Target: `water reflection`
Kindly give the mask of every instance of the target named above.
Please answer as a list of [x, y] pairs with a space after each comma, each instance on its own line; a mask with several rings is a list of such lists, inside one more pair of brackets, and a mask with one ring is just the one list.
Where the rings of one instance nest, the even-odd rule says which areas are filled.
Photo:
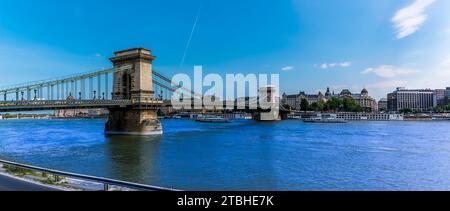
[[151, 137], [141, 137], [137, 136], [133, 137], [123, 136], [107, 136], [106, 152], [107, 162], [104, 162], [110, 167], [106, 168], [108, 172], [107, 175], [111, 175], [115, 178], [120, 178], [128, 181], [137, 182], [145, 182], [150, 184], [155, 183], [157, 179], [150, 175], [154, 175], [155, 166], [156, 166], [160, 152], [160, 147], [162, 138], [161, 136]]

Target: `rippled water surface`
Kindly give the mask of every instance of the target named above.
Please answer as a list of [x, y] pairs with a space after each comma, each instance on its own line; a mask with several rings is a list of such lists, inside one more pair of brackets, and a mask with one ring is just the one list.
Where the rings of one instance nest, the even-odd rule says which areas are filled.
[[285, 121], [273, 123], [260, 123], [252, 121], [237, 121], [231, 124], [211, 124], [199, 123], [189, 120], [164, 120], [165, 135], [155, 138], [131, 137], [105, 137], [103, 132], [105, 120], [9, 120], [0, 122], [0, 158], [61, 170], [187, 190], [450, 190], [450, 122], [362, 122], [346, 124], [305, 124], [299, 121]]

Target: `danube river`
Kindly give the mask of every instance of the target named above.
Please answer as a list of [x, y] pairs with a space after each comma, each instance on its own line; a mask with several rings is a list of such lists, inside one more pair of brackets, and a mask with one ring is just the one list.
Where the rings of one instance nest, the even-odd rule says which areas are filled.
[[211, 124], [199, 123], [189, 120], [164, 120], [165, 135], [158, 138], [128, 137], [104, 137], [104, 120], [2, 120], [0, 124], [0, 158], [54, 169], [187, 190], [450, 190], [450, 122], [360, 122], [345, 124], [306, 124], [299, 121], [285, 121], [273, 123], [260, 123], [248, 120], [239, 121], [229, 124]]

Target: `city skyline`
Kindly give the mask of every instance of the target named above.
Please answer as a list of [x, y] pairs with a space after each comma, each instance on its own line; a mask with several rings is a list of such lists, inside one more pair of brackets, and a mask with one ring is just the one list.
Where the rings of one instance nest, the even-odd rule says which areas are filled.
[[[325, 3], [300, 1], [275, 2], [271, 1], [223, 2], [198, 0], [189, 2], [177, 1], [179, 7], [173, 8], [172, 3], [153, 1], [134, 1], [126, 6], [113, 1], [61, 3], [49, 0], [48, 4], [34, 5], [18, 2], [5, 2], [0, 10], [0, 67], [3, 72], [14, 70], [0, 78], [0, 84], [7, 85], [111, 67], [108, 60], [114, 50], [136, 46], [150, 47], [157, 57], [154, 66], [169, 75], [180, 73], [192, 73], [192, 65], [202, 64], [206, 73], [280, 73], [281, 92], [296, 93], [301, 89], [309, 93], [324, 92], [329, 85], [333, 90], [349, 89], [357, 93], [365, 87], [375, 99], [386, 98], [386, 94], [398, 87], [438, 89], [450, 86], [450, 56], [447, 51], [450, 47], [450, 19], [446, 8], [450, 7], [450, 2], [440, 0], [364, 1], [329, 1]], [[117, 11], [121, 11], [124, 17], [117, 17]], [[22, 11], [14, 10], [20, 3]]]

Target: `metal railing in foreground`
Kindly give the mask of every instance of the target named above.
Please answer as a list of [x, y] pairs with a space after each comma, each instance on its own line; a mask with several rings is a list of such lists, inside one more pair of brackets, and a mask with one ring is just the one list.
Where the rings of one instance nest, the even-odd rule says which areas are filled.
[[61, 171], [54, 170], [23, 164], [2, 160], [0, 158], [0, 164], [11, 166], [18, 168], [34, 171], [51, 175], [55, 176], [55, 180], [59, 180], [59, 177], [63, 177], [82, 180], [96, 183], [103, 184], [103, 191], [109, 191], [111, 186], [115, 186], [125, 188], [142, 191], [180, 191], [175, 189], [141, 184], [110, 179], [99, 177], [85, 175], [65, 172]]

